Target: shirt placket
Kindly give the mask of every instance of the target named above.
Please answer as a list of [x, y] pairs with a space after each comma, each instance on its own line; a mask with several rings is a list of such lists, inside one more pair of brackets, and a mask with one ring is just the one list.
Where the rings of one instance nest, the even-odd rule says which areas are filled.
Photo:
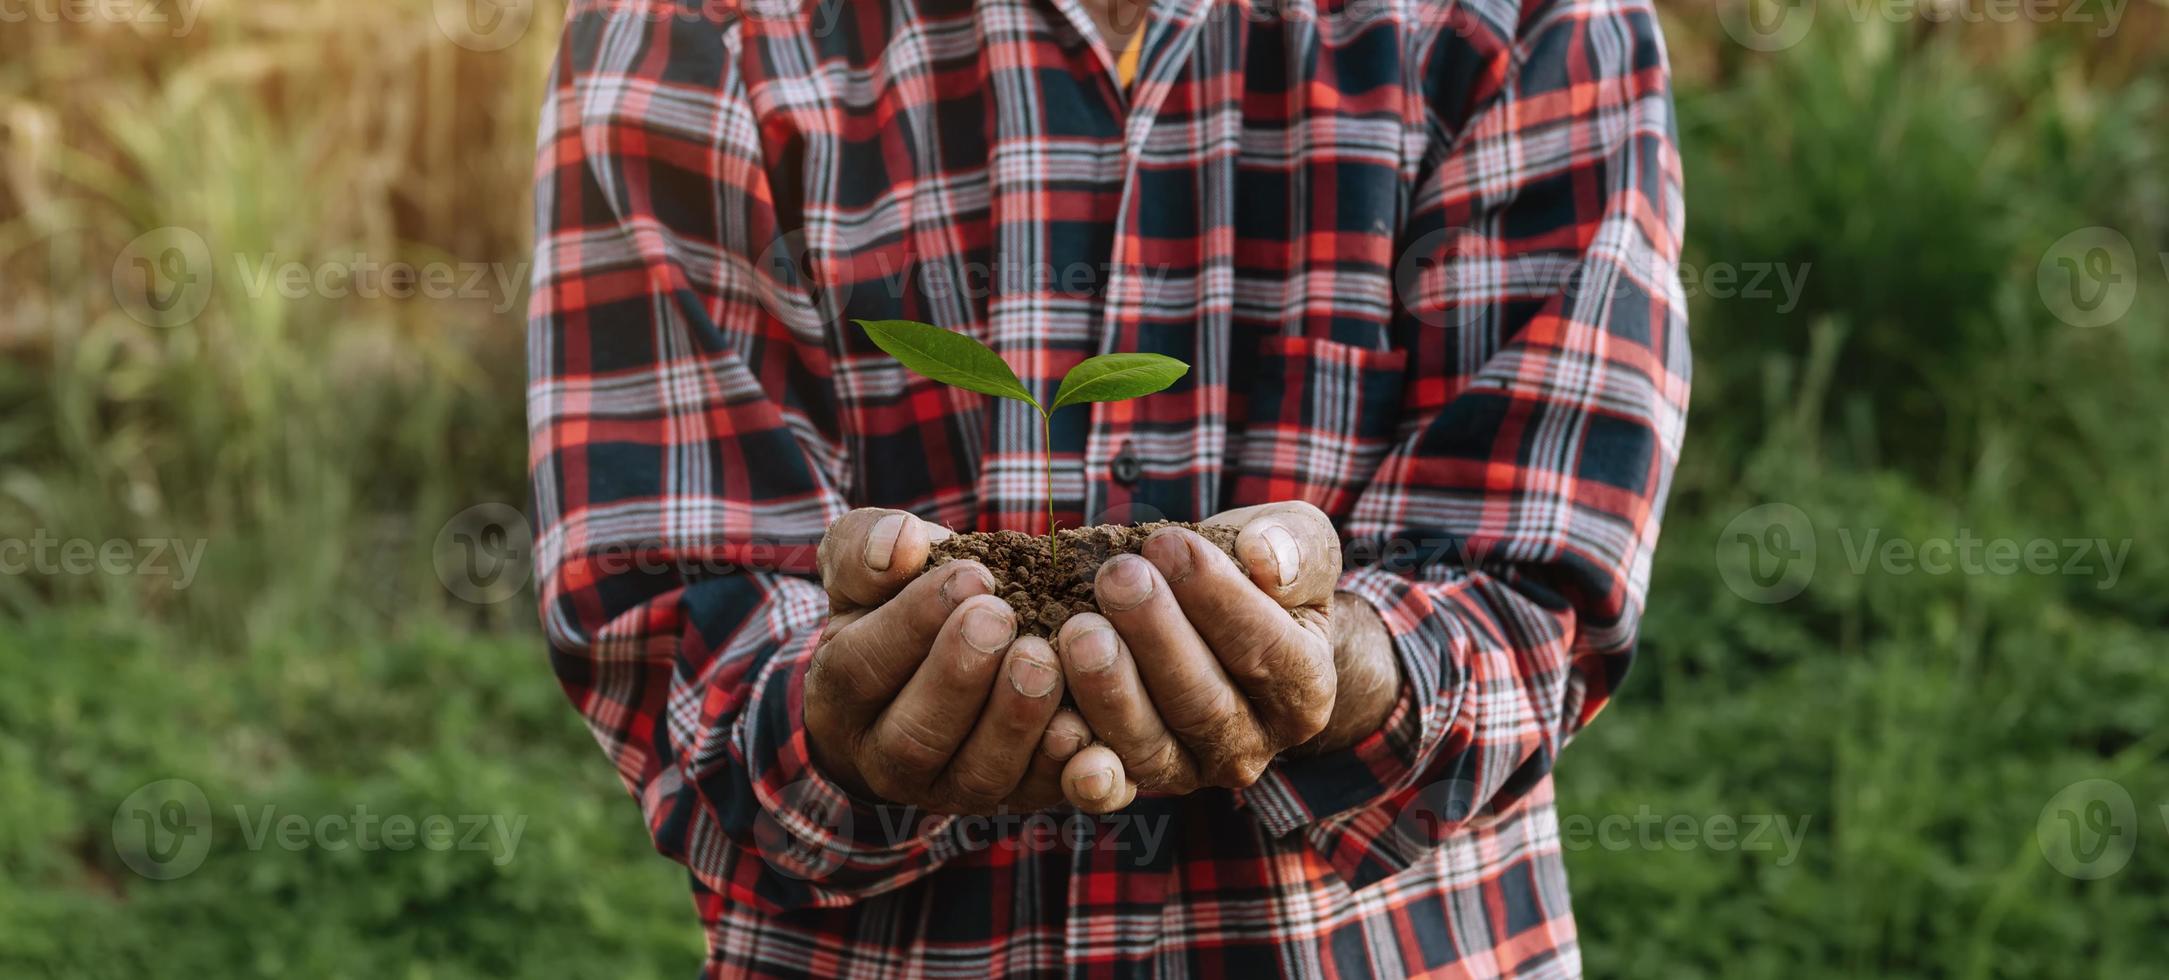
[[[1140, 200], [1139, 160], [1172, 83], [1197, 42], [1206, 4], [1190, 0], [1157, 0], [1141, 26], [1136, 73], [1126, 90], [1117, 85], [1127, 104], [1121, 153], [1109, 163], [1121, 190], [1102, 296], [1102, 314], [1095, 324], [1095, 354], [1146, 351], [1138, 327], [1147, 300], [1138, 233], [1142, 210], [1156, 203]], [[1137, 402], [1092, 403], [1084, 460], [1087, 523], [1129, 523], [1179, 517], [1197, 509], [1196, 493], [1159, 485], [1155, 494], [1140, 493], [1140, 481], [1153, 464], [1153, 449], [1136, 436]], [[1198, 360], [1190, 349], [1152, 350], [1192, 362]], [[1078, 20], [1086, 20], [1073, 0], [1058, 0]], [[1187, 201], [1157, 203], [1185, 208]], [[1208, 367], [1193, 363], [1193, 372]]]
[[[1093, 45], [1105, 68], [1124, 135], [1119, 153], [1107, 161], [1103, 179], [1121, 188], [1092, 341], [1094, 355], [1139, 349], [1136, 325], [1146, 297], [1137, 270], [1135, 227], [1139, 210], [1138, 161], [1153, 119], [1167, 92], [1166, 80], [1194, 40], [1196, 21], [1186, 0], [1162, 0], [1148, 13], [1138, 54], [1137, 74], [1126, 92], [1115, 77], [1114, 56], [1097, 38], [1096, 28], [1075, 0], [1050, 0]], [[1147, 798], [1125, 811], [1120, 825], [1094, 820], [1101, 832], [1072, 853], [1064, 940], [1072, 976], [1089, 976], [1133, 966], [1119, 950], [1137, 946], [1135, 910], [1161, 908], [1171, 885], [1170, 854], [1158, 854], [1149, 864], [1139, 865], [1134, 838], [1119, 846], [1109, 842], [1127, 839], [1118, 826], [1134, 826], [1134, 820], [1177, 821], [1171, 801]], [[1133, 489], [1141, 475], [1143, 450], [1133, 438], [1136, 402], [1092, 403], [1084, 453], [1085, 523], [1121, 523], [1158, 518], [1157, 508], [1139, 502]]]
[[[1106, 110], [1122, 127], [1123, 137], [1115, 153], [1104, 160], [1098, 178], [1103, 185], [1118, 190], [1111, 250], [1102, 260], [1097, 282], [1100, 311], [1093, 320], [1086, 355], [1126, 350], [1135, 333], [1125, 328], [1126, 312], [1137, 309], [1137, 299], [1122, 300], [1123, 293], [1134, 288], [1123, 249], [1133, 204], [1139, 111], [1129, 94], [1136, 86], [1123, 86], [1116, 70], [1119, 53], [1109, 48], [1080, 0], [1043, 0], [1039, 8], [1046, 16], [1065, 21], [1087, 43], [1089, 55], [1096, 60], [1106, 84], [1096, 96], [1106, 99]], [[1129, 487], [1136, 479], [1139, 465], [1134, 446], [1128, 441], [1126, 416], [1119, 405], [1096, 403], [1068, 410], [1089, 412], [1082, 462], [1080, 507], [1083, 525], [1129, 522]], [[1156, 26], [1161, 22], [1162, 12], [1154, 9], [1141, 27], [1137, 82], [1142, 83]]]
[[[987, 0], [974, 8], [985, 50], [993, 117], [990, 202], [990, 290], [985, 309], [989, 341], [1040, 398], [1050, 398], [1063, 368], [1099, 348], [1099, 318], [1056, 295], [1076, 265], [1105, 263], [1097, 247], [1079, 248], [1078, 239], [1047, 230], [1091, 207], [1103, 211], [1120, 175], [1077, 157], [1089, 138], [1112, 144], [1123, 112], [1119, 104], [1107, 105], [1105, 119], [1054, 119], [1053, 113], [1075, 110], [1077, 93], [1048, 91], [1073, 75], [1073, 46], [1050, 43], [1065, 17], [1092, 30], [1076, 0]], [[1017, 402], [994, 398], [988, 402], [989, 434], [977, 478], [982, 529], [1044, 530], [1046, 501], [1040, 474], [1045, 437], [1036, 410]], [[1052, 434], [1055, 520], [1071, 528], [1093, 513], [1085, 504], [1095, 476], [1076, 452], [1078, 419], [1068, 413], [1055, 419]], [[1083, 92], [1088, 99], [1102, 98], [1102, 91]], [[1097, 182], [1080, 185], [1081, 172]]]

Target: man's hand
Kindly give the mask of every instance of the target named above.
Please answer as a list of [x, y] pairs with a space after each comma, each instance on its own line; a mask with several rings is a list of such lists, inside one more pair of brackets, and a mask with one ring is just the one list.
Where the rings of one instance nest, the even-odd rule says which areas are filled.
[[1061, 801], [1058, 778], [1063, 764], [1090, 740], [1085, 724], [1074, 712], [1058, 710], [1063, 686], [1059, 660], [1045, 640], [1016, 637], [1012, 610], [991, 592], [993, 580], [979, 562], [956, 561], [921, 576], [930, 544], [950, 533], [902, 511], [859, 508], [831, 527], [819, 546], [818, 563], [830, 603], [831, 618], [810, 663], [804, 686], [803, 716], [814, 761], [824, 773], [860, 798], [915, 805], [940, 813], [993, 813], [1000, 809], [1037, 810]]
[[1154, 533], [1137, 556], [1117, 556], [1098, 571], [1095, 596], [1104, 615], [1075, 615], [1060, 630], [1058, 647], [1071, 693], [1100, 742], [1075, 754], [1063, 771], [1066, 798], [1087, 812], [1107, 812], [1128, 805], [1140, 790], [1181, 794], [1206, 786], [1245, 788], [1284, 750], [1324, 751], [1352, 744], [1380, 727], [1398, 695], [1399, 673], [1382, 623], [1367, 602], [1347, 596], [1334, 614], [1341, 559], [1338, 534], [1325, 514], [1307, 503], [1291, 502], [1231, 510], [1205, 522], [1241, 527], [1235, 550], [1241, 565], [1191, 530], [1167, 529]]

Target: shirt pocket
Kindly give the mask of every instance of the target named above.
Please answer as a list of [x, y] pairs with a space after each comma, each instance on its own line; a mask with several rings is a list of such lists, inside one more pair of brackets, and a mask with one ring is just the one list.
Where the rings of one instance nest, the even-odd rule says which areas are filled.
[[1345, 517], [1389, 450], [1402, 416], [1407, 351], [1367, 348], [1314, 337], [1273, 336], [1261, 340], [1254, 372], [1247, 383], [1247, 415], [1234, 451], [1235, 471], [1232, 507], [1289, 500], [1309, 501], [1337, 520]]

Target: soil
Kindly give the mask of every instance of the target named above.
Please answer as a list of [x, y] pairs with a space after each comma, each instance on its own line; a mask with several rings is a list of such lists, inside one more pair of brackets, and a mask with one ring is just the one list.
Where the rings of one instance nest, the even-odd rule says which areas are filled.
[[1108, 525], [1058, 530], [1059, 564], [1050, 568], [1046, 537], [1013, 531], [960, 534], [931, 545], [928, 567], [932, 569], [955, 559], [974, 559], [988, 567], [996, 582], [995, 594], [1002, 596], [1017, 614], [1020, 634], [1051, 638], [1073, 614], [1098, 611], [1091, 588], [1098, 566], [1119, 553], [1137, 553], [1151, 533], [1165, 527], [1190, 528], [1233, 557], [1237, 527], [1162, 521], [1131, 525]]

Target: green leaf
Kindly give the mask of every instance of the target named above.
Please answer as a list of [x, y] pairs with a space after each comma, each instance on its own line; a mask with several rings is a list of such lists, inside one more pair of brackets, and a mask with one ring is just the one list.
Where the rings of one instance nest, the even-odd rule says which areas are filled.
[[1163, 390], [1187, 373], [1189, 366], [1183, 361], [1153, 353], [1114, 353], [1089, 358], [1072, 369], [1061, 382], [1052, 410], [1076, 403], [1118, 401], [1139, 397]]
[[1038, 403], [997, 353], [972, 338], [925, 323], [903, 320], [855, 320], [870, 336], [876, 345], [913, 371], [938, 382], [982, 393], [1025, 402], [1038, 408]]

